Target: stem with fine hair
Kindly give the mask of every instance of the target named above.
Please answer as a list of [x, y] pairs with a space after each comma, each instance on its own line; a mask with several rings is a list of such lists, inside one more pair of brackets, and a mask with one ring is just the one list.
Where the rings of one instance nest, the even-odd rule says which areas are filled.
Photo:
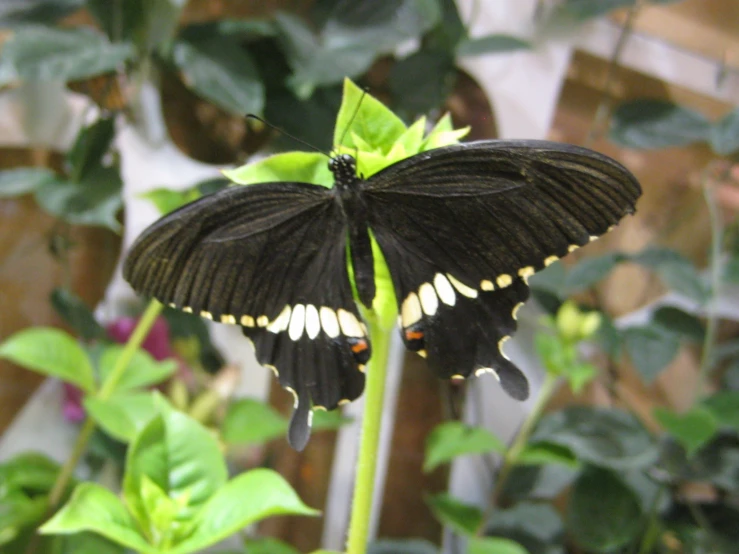
[[391, 331], [382, 328], [376, 316], [368, 316], [369, 329], [373, 344], [372, 358], [368, 365], [366, 387], [364, 395], [364, 409], [359, 452], [358, 457], [347, 548], [347, 554], [366, 554], [372, 510], [372, 503], [376, 471], [377, 455], [383, 410]]

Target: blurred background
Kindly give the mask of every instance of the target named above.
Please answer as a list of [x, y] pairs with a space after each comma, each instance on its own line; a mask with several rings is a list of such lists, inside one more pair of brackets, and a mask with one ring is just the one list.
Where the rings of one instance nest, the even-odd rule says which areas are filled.
[[[56, 325], [88, 341], [104, 335], [124, 341], [143, 305], [120, 277], [120, 261], [134, 237], [165, 210], [227, 184], [219, 172], [276, 151], [302, 148], [292, 140], [243, 117], [251, 112], [318, 148], [329, 149], [344, 76], [365, 87], [409, 123], [424, 114], [434, 121], [449, 111], [456, 127], [471, 126], [468, 139], [543, 138], [587, 146], [618, 159], [637, 176], [645, 190], [636, 212], [609, 235], [565, 260], [569, 269], [587, 256], [599, 261], [575, 270], [555, 269], [532, 283], [536, 300], [520, 318], [521, 330], [507, 351], [537, 385], [542, 367], [531, 346], [538, 318], [569, 297], [605, 313], [611, 335], [602, 334], [588, 353], [604, 374], [575, 397], [566, 387], [556, 395], [552, 408], [571, 404], [626, 405], [656, 430], [653, 407], [685, 408], [691, 404], [701, 365], [701, 350], [689, 334], [703, 336], [706, 313], [704, 284], [712, 246], [712, 224], [702, 190], [711, 185], [725, 231], [726, 285], [715, 301], [720, 339], [729, 345], [738, 332], [739, 304], [732, 288], [739, 279], [732, 236], [738, 194], [739, 104], [739, 3], [733, 0], [477, 0], [304, 0], [1, 0], [0, 5], [0, 331], [0, 340], [31, 326]], [[293, 400], [254, 359], [239, 330], [168, 312], [163, 318], [160, 345], [150, 345], [152, 355], [177, 356], [182, 368], [164, 390], [187, 405], [210, 391], [224, 404], [246, 398], [267, 402], [275, 429], [260, 436], [238, 436], [238, 415], [232, 415], [235, 466], [270, 465], [290, 481], [307, 504], [325, 510], [325, 519], [272, 518], [260, 530], [300, 548], [341, 547], [348, 514], [361, 399], [346, 410], [345, 420], [329, 417], [303, 453], [292, 452], [284, 439], [284, 417]], [[395, 344], [382, 446], [375, 534], [380, 537], [420, 537], [440, 545], [443, 531], [423, 495], [450, 489], [471, 502], [485, 497], [492, 478], [487, 465], [473, 458], [430, 473], [421, 472], [426, 435], [439, 423], [457, 413], [508, 440], [531, 407], [506, 398], [492, 381], [475, 380], [469, 389], [437, 381], [422, 361]], [[72, 389], [0, 359], [0, 460], [32, 448], [62, 461], [68, 455], [81, 413]], [[651, 246], [670, 256], [631, 264], [609, 253], [638, 253]], [[121, 456], [109, 439], [99, 436], [98, 458]], [[729, 382], [739, 388], [735, 359], [727, 355]]]

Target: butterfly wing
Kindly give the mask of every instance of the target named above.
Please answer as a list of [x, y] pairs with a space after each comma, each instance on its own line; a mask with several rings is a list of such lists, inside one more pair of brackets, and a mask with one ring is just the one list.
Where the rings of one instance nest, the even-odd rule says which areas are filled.
[[632, 212], [642, 189], [627, 169], [608, 157], [583, 148], [544, 141], [484, 141], [451, 146], [421, 153], [391, 166], [368, 179], [362, 192], [369, 212], [369, 224], [389, 266], [400, 308], [403, 337], [407, 347], [428, 356], [429, 364], [442, 378], [491, 371], [511, 396], [521, 399], [529, 395], [526, 377], [502, 354], [501, 345], [516, 330], [515, 309], [528, 298], [527, 277], [605, 232], [627, 214]]
[[296, 405], [289, 436], [293, 445], [301, 449], [309, 437], [311, 406], [332, 409], [342, 402], [357, 399], [364, 387], [363, 365], [369, 357], [370, 345], [353, 298], [346, 265], [346, 225], [340, 209], [328, 188], [301, 183], [269, 183], [249, 186], [234, 186], [200, 199], [164, 217], [147, 229], [134, 243], [124, 265], [124, 276], [136, 291], [182, 309], [222, 323], [238, 324], [254, 343], [258, 361], [278, 373], [281, 385], [296, 394]]

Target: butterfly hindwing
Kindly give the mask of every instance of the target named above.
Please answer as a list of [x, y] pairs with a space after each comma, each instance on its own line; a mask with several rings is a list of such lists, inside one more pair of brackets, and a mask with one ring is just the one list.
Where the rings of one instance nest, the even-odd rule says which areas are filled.
[[[362, 190], [369, 214], [369, 225], [387, 261], [400, 307], [404, 339], [412, 350], [420, 344], [407, 338], [422, 335], [429, 363], [440, 376], [447, 377], [451, 371], [464, 377], [490, 368], [513, 397], [526, 397], [525, 378], [502, 354], [498, 344], [515, 331], [514, 310], [528, 298], [527, 277], [602, 234], [632, 210], [641, 190], [633, 176], [617, 162], [587, 149], [544, 141], [483, 141], [440, 148], [408, 158], [368, 178]], [[423, 309], [424, 290], [429, 310]], [[420, 304], [420, 318], [415, 306], [417, 297]], [[444, 303], [445, 296], [455, 303]]]
[[311, 407], [335, 408], [341, 401], [352, 401], [360, 395], [364, 386], [363, 364], [369, 359], [370, 343], [352, 295], [346, 264], [346, 224], [339, 207], [327, 188], [302, 183], [272, 183], [247, 186], [235, 186], [203, 198], [164, 217], [143, 233], [134, 244], [124, 266], [124, 275], [136, 290], [182, 309], [221, 322], [241, 325], [245, 335], [253, 341], [258, 361], [278, 373], [281, 385], [293, 391], [296, 397], [296, 410], [291, 425], [290, 438], [294, 446], [302, 447], [308, 439]]

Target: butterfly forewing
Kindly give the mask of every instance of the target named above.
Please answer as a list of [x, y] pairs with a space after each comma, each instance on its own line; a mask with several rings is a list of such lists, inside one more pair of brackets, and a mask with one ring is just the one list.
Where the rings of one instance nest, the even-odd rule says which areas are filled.
[[124, 275], [137, 291], [184, 310], [224, 323], [239, 324], [254, 343], [258, 361], [278, 373], [281, 384], [296, 395], [296, 409], [291, 426], [290, 438], [294, 446], [302, 447], [308, 439], [310, 407], [335, 408], [340, 402], [353, 400], [361, 394], [364, 384], [363, 365], [370, 355], [370, 343], [353, 299], [346, 264], [346, 225], [338, 204], [326, 187], [296, 183], [272, 183], [249, 186], [236, 186], [201, 199], [165, 217], [144, 232], [133, 246], [124, 266]]
[[543, 141], [482, 141], [437, 149], [408, 158], [372, 176], [363, 187], [371, 228], [387, 261], [400, 306], [402, 330], [407, 346], [428, 356], [430, 366], [442, 377], [490, 371], [498, 376], [504, 388], [516, 398], [527, 396], [525, 377], [502, 354], [502, 343], [516, 330], [515, 311], [528, 297], [527, 277], [603, 233], [632, 210], [641, 190], [636, 180], [626, 169], [611, 159], [582, 148]]

